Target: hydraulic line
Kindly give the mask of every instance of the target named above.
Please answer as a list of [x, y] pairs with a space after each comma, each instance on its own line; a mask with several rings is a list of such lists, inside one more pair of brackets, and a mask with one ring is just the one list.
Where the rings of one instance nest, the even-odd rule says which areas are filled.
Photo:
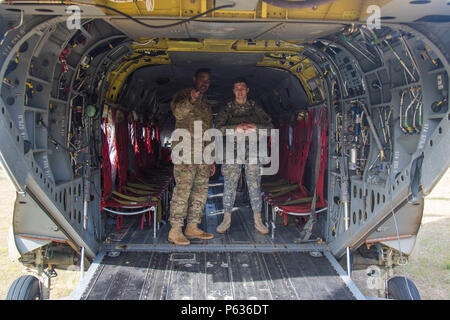
[[417, 80], [408, 68], [403, 60], [397, 53], [389, 43], [386, 39], [384, 41], [392, 52], [401, 65], [405, 70], [410, 75], [414, 82], [418, 81]]
[[76, 1], [66, 0], [68, 1], [61, 0], [25, 1], [17, 1], [9, 0], [7, 4], [18, 5], [73, 5], [88, 6], [100, 8], [112, 11], [129, 19], [143, 26], [154, 29], [159, 29], [171, 27], [183, 24], [208, 14], [214, 11], [223, 9], [227, 8], [231, 8], [235, 6], [235, 2], [217, 7], [212, 8], [206, 11], [194, 16], [184, 20], [169, 24], [163, 25], [150, 25], [143, 22], [119, 10], [105, 5], [99, 4]]
[[9, 32], [10, 32], [22, 26], [23, 22], [23, 10], [20, 10], [20, 21], [18, 25], [16, 26], [11, 27], [10, 29], [6, 31], [4, 35], [1, 37], [0, 42], [0, 46], [2, 45], [6, 38]]
[[[350, 225], [350, 197], [348, 189], [349, 189], [349, 182], [348, 175], [344, 173], [344, 175], [342, 179], [341, 188], [341, 203], [343, 204], [344, 216], [344, 230], [346, 231], [349, 229]], [[347, 272], [349, 277], [351, 276], [350, 253], [350, 247], [346, 247], [347, 268]], [[347, 165], [344, 156], [343, 163], [343, 168], [344, 172], [346, 171], [345, 166]]]
[[388, 140], [387, 142], [387, 136], [386, 132], [385, 123], [383, 120], [381, 109], [381, 107], [376, 109], [378, 109], [378, 110], [380, 121], [380, 125], [383, 133], [384, 139], [387, 144]]
[[406, 53], [407, 53], [414, 67], [418, 74], [420, 74], [418, 67], [414, 58], [404, 38], [403, 39], [403, 35], [400, 35], [400, 39], [405, 48]]
[[400, 127], [403, 133], [407, 133], [408, 131], [403, 126], [403, 118], [402, 120], [403, 114], [403, 106], [405, 91], [402, 91], [401, 97], [400, 99], [400, 103], [399, 108], [400, 106]]
[[[419, 94], [417, 94], [413, 99], [408, 106], [405, 111], [404, 120], [404, 126], [406, 126], [406, 130], [409, 132], [413, 130], [411, 129], [410, 131], [411, 126], [409, 126], [407, 122], [408, 114], [409, 111], [412, 106], [418, 98], [419, 96]], [[414, 122], [413, 125], [414, 127]]]
[[418, 126], [421, 128], [422, 126], [422, 115], [421, 117], [422, 109], [422, 103], [420, 99], [417, 102], [415, 109], [414, 108], [413, 123], [414, 129], [418, 132], [420, 132], [421, 129], [419, 129], [416, 125], [416, 114], [419, 113], [418, 120], [419, 121]]
[[385, 60], [382, 58], [384, 57], [383, 50], [379, 47], [380, 41], [376, 34], [373, 30], [368, 28], [367, 26], [363, 25], [361, 29], [362, 30], [368, 31], [372, 36], [373, 38], [373, 42], [375, 50], [377, 51], [381, 61]]
[[379, 150], [380, 156], [380, 160], [383, 161], [385, 160], [385, 156], [383, 147], [376, 131], [376, 129], [371, 118], [370, 114], [367, 109], [365, 105], [365, 104], [358, 100], [355, 100], [361, 105], [364, 110], [366, 114], [366, 118], [376, 143]]
[[386, 116], [386, 114], [387, 110], [384, 110], [385, 116], [385, 126], [387, 131], [387, 135], [389, 139], [389, 142], [390, 150], [392, 150], [392, 146], [391, 137], [389, 121], [392, 114], [392, 109], [389, 105], [389, 114], [388, 112]]
[[363, 52], [354, 45], [346, 38], [344, 34], [341, 34], [342, 39], [352, 48], [356, 51], [363, 56], [372, 63], [375, 64], [377, 63], [373, 60]]

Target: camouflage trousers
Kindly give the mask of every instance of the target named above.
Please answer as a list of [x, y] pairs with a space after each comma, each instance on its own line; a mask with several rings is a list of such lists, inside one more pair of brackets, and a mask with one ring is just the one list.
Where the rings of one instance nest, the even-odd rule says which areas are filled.
[[176, 185], [174, 189], [170, 206], [170, 216], [169, 221], [172, 226], [184, 226], [184, 219], [186, 218], [188, 223], [200, 223], [207, 198], [210, 173], [210, 165], [203, 164], [199, 165], [191, 164], [182, 164], [178, 165], [174, 165], [174, 177]]
[[[224, 212], [228, 212], [231, 213], [234, 205], [236, 195], [236, 191], [241, 172], [242, 164], [222, 164], [222, 174], [224, 177], [224, 185], [223, 202]], [[260, 191], [261, 178], [260, 173], [260, 164], [244, 164], [245, 168], [245, 174], [251, 205], [254, 213], [261, 212], [262, 202]]]

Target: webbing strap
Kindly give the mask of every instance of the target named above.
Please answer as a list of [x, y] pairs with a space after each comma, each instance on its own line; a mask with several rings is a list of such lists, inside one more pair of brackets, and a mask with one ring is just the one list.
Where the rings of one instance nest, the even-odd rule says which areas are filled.
[[311, 237], [313, 225], [315, 224], [316, 218], [315, 212], [316, 206], [317, 197], [318, 191], [323, 198], [323, 181], [320, 180], [321, 176], [320, 171], [325, 168], [324, 163], [324, 155], [326, 155], [326, 140], [327, 118], [327, 113], [321, 109], [319, 115], [319, 128], [321, 136], [320, 137], [320, 146], [316, 152], [315, 163], [315, 177], [313, 189], [314, 191], [313, 198], [311, 203], [310, 216], [302, 231], [301, 241], [307, 241]]
[[159, 143], [160, 140], [159, 133], [159, 127], [157, 126], [155, 126], [155, 131], [156, 139]]
[[[112, 165], [112, 183], [115, 184], [116, 182], [117, 172], [119, 157], [117, 153], [118, 153], [117, 142], [117, 127], [115, 126], [116, 118], [116, 109], [111, 109], [111, 117], [112, 121], [111, 125], [115, 128], [110, 130], [112, 135], [114, 132], [114, 137], [111, 139], [113, 139], [111, 147], [115, 149], [115, 155], [114, 162]], [[113, 155], [114, 150], [110, 150], [110, 151]]]
[[289, 155], [288, 134], [288, 125], [287, 123], [280, 127], [280, 140], [281, 144], [280, 151], [280, 175], [283, 179], [288, 180], [289, 180], [288, 173]]
[[104, 200], [108, 197], [109, 197], [112, 191], [112, 182], [111, 165], [109, 155], [109, 149], [107, 137], [107, 129], [108, 119], [106, 118], [105, 117], [104, 126], [103, 145], [101, 149], [102, 157], [102, 166], [101, 164], [103, 179], [103, 200]]
[[302, 144], [300, 152], [301, 152], [302, 156], [298, 161], [298, 165], [297, 180], [300, 187], [303, 185], [304, 172], [306, 167], [306, 164], [309, 153], [310, 146], [312, 138], [313, 130], [313, 126], [315, 115], [315, 114], [314, 110], [310, 110], [309, 112], [308, 110], [308, 119], [306, 123], [306, 142]]
[[142, 170], [145, 166], [146, 147], [145, 142], [145, 137], [144, 133], [145, 129], [143, 125], [140, 123], [136, 123], [136, 130], [135, 137], [136, 141], [135, 146], [135, 159], [137, 176], [142, 174]]
[[322, 136], [321, 145], [321, 154], [319, 175], [317, 185], [317, 190], [319, 201], [321, 205], [325, 205], [324, 194], [323, 196], [324, 188], [325, 172], [327, 160], [327, 136], [328, 118], [326, 110], [325, 112], [325, 124], [322, 129], [322, 133], [321, 138]]

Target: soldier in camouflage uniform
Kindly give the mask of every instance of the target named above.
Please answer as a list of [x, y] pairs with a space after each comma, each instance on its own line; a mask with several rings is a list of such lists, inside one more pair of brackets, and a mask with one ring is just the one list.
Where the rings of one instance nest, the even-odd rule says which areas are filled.
[[[246, 144], [244, 164], [226, 164], [226, 161], [222, 166], [222, 173], [224, 177], [224, 192], [223, 197], [224, 217], [223, 221], [217, 228], [217, 233], [224, 233], [229, 229], [231, 222], [231, 213], [235, 201], [237, 185], [241, 173], [242, 165], [244, 165], [245, 173], [251, 204], [254, 215], [255, 230], [265, 235], [269, 232], [262, 222], [261, 218], [261, 214], [260, 175], [261, 164], [260, 164], [256, 150], [249, 151], [248, 144]], [[248, 133], [256, 131], [259, 129], [268, 129], [273, 128], [270, 116], [252, 100], [247, 100], [247, 95], [249, 91], [246, 80], [242, 78], [237, 78], [234, 83], [233, 92], [235, 96], [235, 100], [228, 103], [219, 113], [216, 118], [216, 127], [226, 134], [226, 129], [233, 129], [238, 133]], [[237, 145], [235, 142], [234, 148], [235, 157], [237, 153]]]
[[[171, 103], [171, 109], [176, 120], [175, 129], [185, 129], [190, 133], [191, 139], [191, 156], [188, 163], [174, 164], [174, 176], [176, 184], [171, 201], [170, 212], [170, 219], [171, 229], [168, 236], [169, 241], [179, 245], [187, 245], [191, 243], [188, 239], [196, 238], [199, 239], [212, 239], [214, 234], [206, 233], [196, 226], [200, 223], [207, 197], [209, 179], [210, 175], [214, 174], [215, 166], [202, 163], [198, 164], [194, 164], [194, 154], [193, 150], [194, 140], [194, 121], [202, 121], [202, 137], [204, 131], [212, 127], [212, 122], [211, 107], [205, 94], [209, 87], [210, 81], [210, 73], [209, 69], [200, 69], [195, 73], [194, 80], [194, 87], [185, 89], [176, 93]], [[185, 218], [187, 220], [187, 224], [184, 235], [181, 229], [184, 225]], [[177, 146], [177, 142], [172, 142], [172, 149]], [[172, 154], [172, 159], [177, 155]]]

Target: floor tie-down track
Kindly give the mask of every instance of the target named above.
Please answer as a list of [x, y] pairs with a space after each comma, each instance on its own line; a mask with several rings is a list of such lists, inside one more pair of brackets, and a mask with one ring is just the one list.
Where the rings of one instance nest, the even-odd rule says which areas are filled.
[[203, 300], [217, 299], [280, 300], [317, 299], [321, 300], [336, 299], [362, 299], [363, 297], [352, 283], [346, 282], [345, 275], [340, 274], [335, 270], [328, 252], [272, 252], [181, 252], [177, 253], [157, 252], [127, 252], [103, 255], [98, 263], [94, 264], [92, 272], [88, 273], [82, 288], [72, 294], [72, 298], [92, 300], [115, 299], [127, 300], [168, 299], [182, 300], [186, 299]]
[[[241, 206], [233, 214], [230, 232], [224, 235], [215, 234], [213, 241], [195, 241], [189, 246], [177, 246], [167, 243], [168, 225], [162, 226], [156, 239], [151, 236], [150, 227], [142, 230], [135, 225], [129, 225], [119, 242], [112, 244], [105, 244], [102, 251], [86, 274], [84, 279], [72, 294], [70, 298], [91, 300], [114, 299], [131, 300], [176, 299], [213, 300], [240, 299], [290, 300], [315, 299], [321, 300], [336, 299], [365, 299], [361, 293], [327, 249], [326, 245], [314, 244], [296, 244], [292, 241], [298, 234], [296, 228], [291, 226], [279, 226], [275, 239], [257, 234], [253, 229], [250, 209]], [[206, 215], [201, 226], [213, 233], [223, 217], [220, 213], [220, 192], [222, 187], [220, 183], [211, 186]]]

